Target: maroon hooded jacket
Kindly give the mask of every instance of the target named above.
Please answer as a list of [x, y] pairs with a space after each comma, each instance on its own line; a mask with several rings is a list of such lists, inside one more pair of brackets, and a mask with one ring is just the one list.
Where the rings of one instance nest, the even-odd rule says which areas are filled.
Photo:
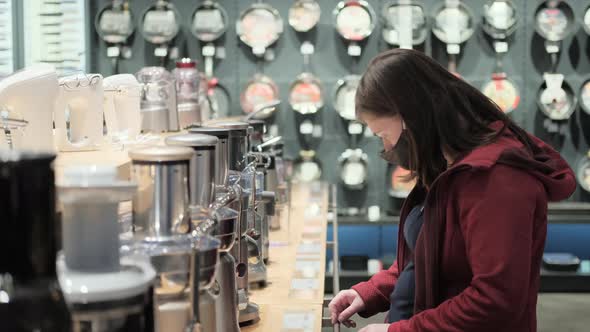
[[[536, 331], [536, 305], [540, 279], [540, 265], [546, 237], [548, 201], [559, 201], [568, 197], [576, 190], [575, 178], [571, 169], [558, 153], [532, 135], [535, 144], [532, 155], [508, 129], [493, 143], [476, 149], [459, 160], [436, 179], [428, 192], [419, 186], [411, 192], [402, 208], [399, 229], [403, 229], [406, 216], [414, 205], [425, 202], [424, 223], [419, 235], [414, 254], [408, 249], [402, 231], [398, 232], [398, 258], [390, 268], [376, 274], [368, 281], [353, 286], [366, 304], [365, 312], [358, 313], [364, 318], [389, 309], [389, 298], [399, 275], [409, 260], [414, 259], [416, 276], [415, 313], [411, 319], [390, 324], [388, 332], [513, 332]], [[491, 127], [499, 131], [503, 128], [502, 122], [494, 122]]]

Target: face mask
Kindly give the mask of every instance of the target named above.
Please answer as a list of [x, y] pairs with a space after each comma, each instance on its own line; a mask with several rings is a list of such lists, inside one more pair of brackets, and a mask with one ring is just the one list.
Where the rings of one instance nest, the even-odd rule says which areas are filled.
[[387, 151], [383, 150], [381, 151], [380, 156], [389, 163], [392, 164], [398, 165], [405, 169], [410, 170], [409, 159], [410, 158], [409, 151], [410, 147], [407, 130], [403, 130], [395, 146], [388, 150]]

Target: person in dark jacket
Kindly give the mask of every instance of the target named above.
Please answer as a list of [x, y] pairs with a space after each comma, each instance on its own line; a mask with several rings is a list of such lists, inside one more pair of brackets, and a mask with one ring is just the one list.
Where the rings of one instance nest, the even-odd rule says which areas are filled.
[[548, 202], [566, 199], [574, 192], [576, 184], [572, 170], [556, 151], [518, 126], [495, 104], [475, 88], [446, 70], [432, 59], [418, 51], [394, 49], [380, 54], [372, 60], [358, 87], [356, 98], [357, 118], [368, 126], [383, 141], [384, 149], [381, 156], [389, 162], [407, 168], [417, 184], [406, 199], [401, 210], [398, 237], [397, 259], [389, 269], [379, 272], [370, 279], [338, 293], [329, 305], [332, 322], [355, 326], [350, 317], [357, 313], [364, 318], [390, 309], [387, 324], [370, 324], [360, 332], [524, 332], [536, 331], [536, 303], [540, 280], [540, 265], [546, 237]]

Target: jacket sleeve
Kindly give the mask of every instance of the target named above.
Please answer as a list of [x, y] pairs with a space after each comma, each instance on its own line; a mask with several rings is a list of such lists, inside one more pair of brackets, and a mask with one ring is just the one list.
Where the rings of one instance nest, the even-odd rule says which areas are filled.
[[378, 272], [366, 282], [362, 282], [352, 287], [360, 296], [365, 304], [365, 311], [359, 313], [360, 316], [366, 318], [376, 314], [377, 313], [387, 311], [390, 306], [390, 302], [389, 297], [399, 277], [398, 264], [396, 259], [389, 269]]
[[531, 269], [534, 250], [536, 255], [542, 248], [533, 248], [535, 226], [535, 210], [538, 204], [546, 203], [546, 195], [541, 184], [521, 171], [502, 165], [497, 165], [487, 172], [471, 172], [456, 179], [450, 189], [451, 204], [458, 213], [460, 227], [465, 240], [467, 258], [472, 270], [473, 276], [469, 286], [458, 295], [441, 303], [438, 307], [420, 312], [410, 319], [391, 324], [387, 332], [460, 332], [501, 331], [503, 326], [523, 314], [529, 297]]

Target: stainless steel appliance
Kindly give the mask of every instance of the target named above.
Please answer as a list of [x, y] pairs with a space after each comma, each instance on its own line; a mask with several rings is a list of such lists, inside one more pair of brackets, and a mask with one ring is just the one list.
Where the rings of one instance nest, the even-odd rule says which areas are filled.
[[[255, 195], [251, 194], [256, 192], [256, 188], [244, 188], [244, 182], [246, 178], [251, 178], [254, 174], [249, 175], [242, 172], [247, 169], [247, 154], [249, 150], [248, 134], [251, 130], [247, 122], [228, 122], [215, 123], [215, 127], [223, 128], [229, 130], [228, 139], [228, 152], [229, 169], [235, 173], [229, 175], [228, 180], [229, 185], [234, 184], [238, 182], [242, 188], [240, 200], [236, 201], [232, 207], [240, 212], [239, 228], [237, 245], [235, 245], [231, 255], [237, 258], [237, 277], [238, 297], [239, 319], [240, 324], [248, 323], [259, 319], [259, 309], [257, 305], [249, 301], [248, 291], [249, 287], [248, 280], [248, 265], [249, 251], [256, 256], [261, 252], [252, 236], [256, 236], [253, 223], [254, 221]], [[250, 181], [251, 185], [255, 185], [255, 181]]]
[[192, 133], [184, 134], [171, 136], [166, 139], [166, 144], [176, 146], [183, 146], [192, 148], [194, 152], [193, 156], [190, 162], [189, 175], [189, 191], [191, 212], [196, 213], [206, 210], [214, 200], [215, 192], [215, 169], [216, 155], [215, 150], [219, 140], [214, 136]]
[[[236, 281], [236, 261], [230, 253], [236, 242], [239, 228], [239, 212], [228, 207], [232, 205], [239, 208], [240, 190], [239, 186], [229, 186], [228, 171], [228, 158], [229, 154], [228, 143], [229, 129], [206, 127], [194, 127], [189, 129], [192, 135], [204, 136], [208, 137], [212, 136], [217, 138], [215, 149], [214, 177], [208, 181], [203, 177], [197, 177], [196, 186], [201, 187], [208, 187], [212, 181], [215, 185], [215, 197], [209, 206], [209, 214], [214, 214], [216, 221], [212, 234], [221, 241], [219, 262], [216, 274], [216, 280], [218, 292], [216, 296], [205, 292], [201, 302], [205, 303], [202, 307], [210, 308], [209, 303], [214, 302], [215, 306], [213, 314], [210, 310], [208, 317], [215, 316], [217, 331], [237, 332], [240, 330], [238, 320], [238, 297]], [[199, 166], [206, 167], [211, 162], [204, 162]], [[207, 328], [204, 323], [203, 328]]]
[[190, 234], [191, 229], [188, 192], [188, 172], [189, 162], [195, 152], [188, 147], [155, 146], [131, 151], [129, 155], [132, 160], [132, 179], [138, 184], [138, 190], [133, 199], [133, 238], [129, 245], [131, 251], [149, 254], [157, 274], [154, 290], [155, 331], [181, 331], [191, 322], [190, 287], [190, 263], [193, 252], [193, 240]]

